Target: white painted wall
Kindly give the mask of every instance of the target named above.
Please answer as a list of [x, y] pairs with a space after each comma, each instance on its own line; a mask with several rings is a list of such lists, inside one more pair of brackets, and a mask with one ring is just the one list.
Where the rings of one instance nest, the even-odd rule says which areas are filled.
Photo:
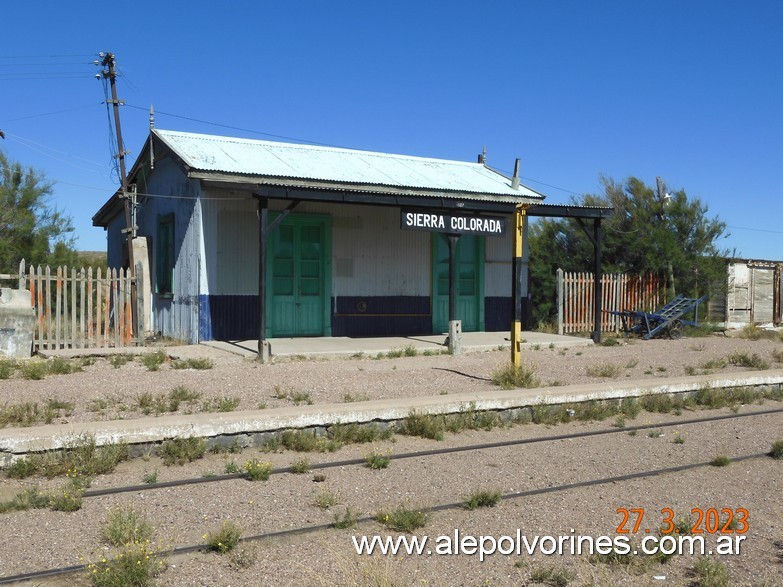
[[[399, 209], [366, 206], [302, 203], [292, 213], [328, 214], [332, 220], [332, 296], [350, 295], [355, 296], [430, 296], [431, 270], [430, 234], [426, 232], [404, 231], [399, 228]], [[204, 252], [207, 279], [202, 282], [201, 292], [216, 295], [255, 295], [257, 291], [258, 242], [257, 203], [252, 199], [238, 199], [238, 194], [211, 192], [202, 203], [205, 243], [218, 242], [213, 251], [207, 246]], [[272, 202], [269, 210], [282, 210], [286, 204], [282, 202]]]
[[485, 297], [510, 297], [512, 292], [512, 276], [513, 234], [513, 217], [508, 217], [506, 223], [506, 234], [502, 237], [485, 237]]

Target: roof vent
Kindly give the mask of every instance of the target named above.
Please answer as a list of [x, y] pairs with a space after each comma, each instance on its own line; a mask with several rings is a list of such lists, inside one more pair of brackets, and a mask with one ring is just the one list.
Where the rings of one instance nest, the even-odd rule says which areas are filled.
[[519, 173], [520, 161], [519, 157], [515, 161], [513, 175], [511, 181], [511, 185], [512, 189], [518, 190], [520, 185]]
[[479, 154], [477, 163], [482, 164], [486, 164], [486, 156], [487, 152], [486, 150], [486, 146], [484, 146], [481, 154]]

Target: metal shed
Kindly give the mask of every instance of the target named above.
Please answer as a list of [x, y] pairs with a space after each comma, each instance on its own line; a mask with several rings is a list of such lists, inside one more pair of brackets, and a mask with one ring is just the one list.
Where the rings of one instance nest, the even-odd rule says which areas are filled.
[[783, 322], [781, 298], [781, 275], [783, 271], [783, 261], [777, 261], [742, 259], [732, 259], [727, 262], [726, 279], [726, 293], [725, 320], [727, 327], [741, 327], [748, 324], [777, 325]]

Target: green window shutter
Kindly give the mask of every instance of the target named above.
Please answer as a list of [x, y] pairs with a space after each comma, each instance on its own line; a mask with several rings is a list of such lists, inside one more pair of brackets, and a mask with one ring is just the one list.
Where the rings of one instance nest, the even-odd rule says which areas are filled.
[[157, 227], [156, 250], [156, 293], [163, 295], [173, 295], [174, 247], [174, 214], [168, 214], [166, 215], [158, 216]]

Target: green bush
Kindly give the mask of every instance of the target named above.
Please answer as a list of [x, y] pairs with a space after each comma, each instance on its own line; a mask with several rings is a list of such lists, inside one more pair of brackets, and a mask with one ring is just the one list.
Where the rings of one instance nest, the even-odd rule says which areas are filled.
[[622, 366], [610, 363], [603, 363], [601, 364], [587, 367], [586, 372], [588, 376], [606, 378], [615, 378], [624, 372]]
[[739, 366], [760, 370], [764, 370], [769, 369], [769, 363], [765, 362], [757, 353], [753, 353], [750, 357], [747, 353], [738, 352], [729, 356], [728, 359], [729, 363]]
[[533, 366], [524, 364], [517, 367], [512, 363], [509, 363], [496, 369], [491, 376], [492, 382], [503, 389], [524, 388], [534, 388], [540, 386], [540, 381], [535, 375], [535, 370]]
[[743, 339], [756, 341], [762, 337], [764, 331], [758, 325], [752, 324], [748, 324], [738, 331], [738, 336]]
[[48, 363], [47, 369], [50, 374], [66, 375], [71, 373], [78, 372], [82, 370], [80, 365], [67, 360], [61, 357], [55, 357]]
[[316, 435], [314, 431], [302, 430], [293, 431], [287, 430], [282, 433], [278, 442], [273, 441], [269, 444], [265, 443], [266, 448], [274, 447], [275, 444], [279, 444], [284, 448], [298, 452], [333, 452], [339, 449], [341, 445], [338, 441], [322, 436]]
[[124, 365], [133, 360], [133, 355], [129, 353], [120, 353], [109, 356], [109, 360], [110, 364], [116, 369]]
[[81, 509], [85, 487], [80, 479], [76, 478], [72, 478], [58, 490], [49, 495], [49, 507], [54, 511], [73, 512]]
[[231, 551], [236, 547], [240, 540], [242, 532], [240, 528], [235, 523], [228, 521], [224, 521], [220, 529], [209, 533], [204, 536], [207, 545], [210, 550], [221, 554], [225, 554]]
[[35, 470], [50, 478], [61, 476], [78, 477], [90, 477], [111, 472], [115, 469], [118, 464], [128, 458], [128, 444], [120, 443], [97, 446], [94, 437], [86, 435], [69, 442], [66, 448], [27, 457], [28, 463], [25, 468]]
[[206, 441], [202, 438], [192, 437], [186, 438], [177, 438], [166, 441], [159, 446], [158, 453], [165, 465], [171, 465], [175, 464], [180, 465], [203, 458], [206, 451]]
[[17, 367], [16, 362], [12, 360], [3, 358], [4, 359], [0, 359], [0, 379], [9, 379], [13, 374]]
[[359, 444], [390, 439], [394, 433], [393, 427], [389, 426], [381, 426], [375, 423], [363, 424], [352, 423], [350, 424], [344, 424], [336, 423], [329, 428], [328, 433], [328, 437], [334, 441], [341, 444]]
[[382, 524], [389, 530], [400, 532], [410, 533], [425, 526], [429, 522], [431, 515], [429, 511], [410, 509], [403, 505], [399, 505], [396, 509], [388, 511], [382, 511], [375, 515], [373, 519]]
[[731, 459], [725, 455], [717, 455], [709, 464], [716, 467], [723, 467], [727, 466], [731, 463]]
[[140, 359], [141, 363], [150, 371], [158, 371], [160, 367], [167, 359], [167, 354], [161, 349], [142, 355]]
[[247, 460], [243, 467], [243, 476], [250, 481], [267, 481], [271, 475], [273, 466], [271, 462], [262, 462], [255, 459]]
[[333, 516], [334, 520], [332, 524], [333, 527], [339, 529], [346, 529], [355, 526], [359, 517], [359, 512], [347, 506], [342, 515], [337, 512], [335, 512]]
[[309, 462], [306, 458], [302, 458], [294, 461], [291, 465], [291, 469], [292, 473], [297, 474], [304, 474], [310, 471], [311, 467]]
[[174, 369], [187, 369], [204, 370], [213, 368], [214, 364], [212, 360], [208, 358], [190, 358], [182, 360], [174, 360], [171, 365]]
[[445, 424], [443, 416], [437, 415], [419, 414], [413, 410], [397, 427], [397, 432], [404, 435], [412, 436], [416, 436], [433, 440], [443, 440], [444, 436]]
[[43, 509], [49, 506], [50, 500], [48, 495], [40, 491], [36, 486], [25, 490], [17, 494], [9, 502], [0, 502], [0, 513], [12, 511], [25, 511], [31, 509]]
[[375, 470], [384, 469], [388, 467], [391, 461], [391, 457], [390, 453], [381, 453], [377, 451], [373, 451], [365, 455], [365, 463], [368, 468]]
[[31, 360], [29, 361], [25, 361], [20, 364], [20, 371], [23, 378], [30, 380], [42, 380], [48, 372], [48, 366], [46, 362], [38, 360]]
[[494, 507], [500, 502], [502, 492], [493, 490], [489, 491], [483, 490], [485, 491], [477, 491], [471, 494], [465, 501], [464, 505], [465, 509], [472, 510], [479, 508]]
[[150, 587], [153, 583], [153, 579], [165, 569], [166, 565], [165, 560], [158, 551], [154, 550], [148, 542], [130, 544], [126, 546], [112, 558], [102, 558], [100, 562], [87, 564], [86, 573], [93, 587]]
[[706, 558], [700, 558], [694, 565], [692, 573], [696, 579], [695, 584], [699, 587], [729, 587], [730, 583], [729, 573], [724, 563]]
[[102, 536], [108, 543], [114, 546], [124, 546], [130, 544], [143, 542], [151, 540], [153, 533], [152, 526], [146, 518], [139, 513], [131, 506], [124, 507], [120, 506], [109, 511], [102, 528]]

